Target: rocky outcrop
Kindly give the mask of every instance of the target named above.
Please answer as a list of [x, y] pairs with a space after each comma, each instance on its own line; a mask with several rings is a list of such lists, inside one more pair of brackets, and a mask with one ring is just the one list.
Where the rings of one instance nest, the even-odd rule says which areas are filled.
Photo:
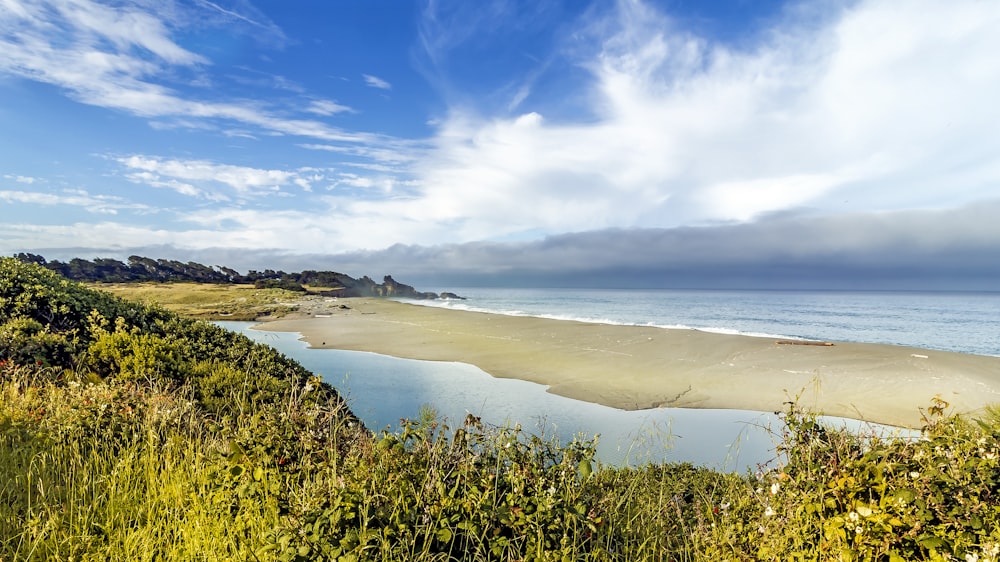
[[375, 286], [378, 296], [396, 298], [427, 299], [438, 299], [438, 294], [431, 292], [419, 292], [413, 287], [396, 281], [388, 275], [383, 278], [383, 284]]
[[366, 297], [399, 298], [423, 300], [443, 298], [463, 299], [453, 293], [445, 293], [448, 297], [441, 296], [433, 292], [422, 292], [409, 285], [397, 282], [388, 274], [380, 284], [366, 276], [356, 280], [347, 277], [340, 279], [342, 287], [334, 290], [325, 291], [321, 294], [326, 296], [349, 297]]

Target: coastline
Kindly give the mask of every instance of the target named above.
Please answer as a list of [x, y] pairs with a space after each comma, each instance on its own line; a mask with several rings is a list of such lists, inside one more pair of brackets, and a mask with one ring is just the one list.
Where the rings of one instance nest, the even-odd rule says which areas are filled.
[[331, 303], [309, 302], [298, 315], [267, 321], [256, 329], [299, 333], [311, 347], [367, 351], [401, 358], [469, 363], [496, 377], [523, 379], [547, 386], [550, 393], [627, 410], [663, 407], [743, 409], [761, 411], [782, 411], [791, 399], [801, 407], [824, 414], [900, 426], [919, 427], [922, 423], [921, 413], [936, 395], [952, 405], [949, 411], [972, 414], [1000, 401], [1000, 358], [888, 345], [834, 342], [830, 345], [802, 345], [798, 342], [777, 343], [778, 339], [654, 327], [599, 324], [428, 307], [378, 299], [350, 298]]

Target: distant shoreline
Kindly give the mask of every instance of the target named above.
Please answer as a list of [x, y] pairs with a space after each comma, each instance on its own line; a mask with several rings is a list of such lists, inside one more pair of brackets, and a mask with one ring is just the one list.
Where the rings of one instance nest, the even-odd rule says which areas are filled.
[[825, 414], [913, 428], [922, 425], [921, 413], [936, 395], [951, 404], [955, 412], [975, 412], [1000, 401], [1000, 358], [889, 345], [832, 342], [831, 346], [777, 344], [778, 339], [642, 326], [603, 324], [466, 311], [415, 305], [371, 298], [339, 299], [334, 307], [312, 301], [295, 316], [268, 321], [257, 329], [301, 333], [311, 347], [359, 350], [412, 359], [464, 362], [475, 365], [493, 376], [526, 380], [546, 385], [554, 394], [628, 410], [662, 407], [731, 408], [764, 411], [783, 411], [790, 400], [797, 400], [798, 406]]

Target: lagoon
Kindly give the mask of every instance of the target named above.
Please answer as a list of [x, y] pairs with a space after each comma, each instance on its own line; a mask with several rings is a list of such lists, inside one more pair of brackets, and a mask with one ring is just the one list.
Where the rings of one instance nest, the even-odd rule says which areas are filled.
[[[470, 364], [408, 360], [365, 352], [308, 348], [298, 334], [251, 329], [253, 322], [216, 322], [223, 327], [273, 347], [319, 375], [345, 395], [352, 410], [372, 430], [397, 428], [401, 418], [416, 419], [424, 406], [431, 406], [450, 426], [460, 425], [468, 413], [479, 417], [489, 425], [519, 424], [532, 433], [568, 441], [579, 435], [588, 440], [598, 435], [597, 457], [600, 462], [613, 465], [638, 464], [649, 461], [688, 462], [725, 471], [754, 471], [777, 462], [776, 447], [783, 425], [778, 414], [738, 410], [663, 408], [648, 410], [626, 411], [550, 394], [544, 386], [520, 380], [495, 378]], [[829, 419], [857, 429], [866, 426], [862, 421]]]

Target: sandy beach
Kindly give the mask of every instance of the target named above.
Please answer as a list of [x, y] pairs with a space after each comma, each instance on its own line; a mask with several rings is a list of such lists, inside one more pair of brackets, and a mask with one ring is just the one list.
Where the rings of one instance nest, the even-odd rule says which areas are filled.
[[936, 395], [950, 403], [952, 412], [973, 413], [988, 405], [1000, 403], [1000, 358], [886, 345], [830, 342], [826, 345], [688, 330], [601, 324], [450, 310], [377, 299], [355, 299], [307, 302], [297, 316], [266, 322], [259, 329], [301, 333], [310, 346], [372, 352], [404, 358], [470, 363], [495, 376], [534, 381], [563, 396], [629, 410], [663, 407], [706, 408], [731, 408], [764, 411], [784, 410], [788, 401], [796, 399], [801, 407], [825, 414], [909, 427], [922, 426], [921, 413]]

